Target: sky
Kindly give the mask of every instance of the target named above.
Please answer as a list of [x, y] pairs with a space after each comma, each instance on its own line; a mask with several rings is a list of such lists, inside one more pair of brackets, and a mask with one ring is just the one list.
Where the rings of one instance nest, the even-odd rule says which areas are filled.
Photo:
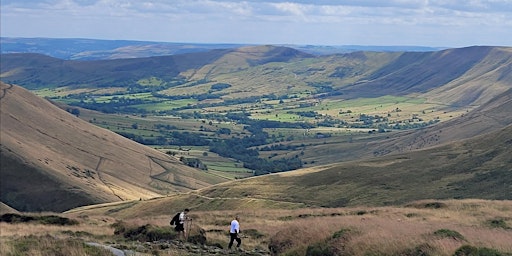
[[461, 47], [477, 45], [512, 46], [512, 0], [291, 0], [287, 1], [267, 0], [249, 0], [243, 1], [223, 0], [21, 0], [0, 0], [0, 37], [91, 38], [98, 39], [154, 41], [161, 42], [204, 43], [327, 45], [415, 46], [446, 47]]

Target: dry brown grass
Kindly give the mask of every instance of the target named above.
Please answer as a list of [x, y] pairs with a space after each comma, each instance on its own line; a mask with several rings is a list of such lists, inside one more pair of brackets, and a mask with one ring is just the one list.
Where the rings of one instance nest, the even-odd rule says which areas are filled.
[[[239, 215], [243, 239], [242, 247], [249, 250], [256, 248], [268, 250], [270, 244], [280, 254], [292, 253], [298, 255], [304, 255], [308, 247], [315, 244], [327, 244], [331, 249], [354, 255], [396, 255], [419, 250], [425, 251], [430, 255], [451, 255], [460, 247], [464, 245], [494, 249], [504, 253], [512, 253], [512, 201], [457, 200], [445, 201], [421, 201], [402, 207], [375, 207], [329, 208], [282, 210], [251, 209], [239, 211], [191, 211], [190, 216], [193, 220], [193, 232], [198, 228], [205, 229], [208, 244], [226, 247], [229, 240], [228, 233], [229, 223], [235, 215]], [[87, 234], [80, 239], [108, 244], [116, 242], [111, 225], [119, 220], [105, 216], [86, 216], [76, 212], [65, 216], [77, 219], [81, 224], [74, 226], [56, 226], [25, 224], [12, 224], [0, 223], [2, 248], [11, 250], [7, 241], [15, 241], [28, 236], [49, 237], [70, 241], [80, 232]], [[172, 214], [155, 216], [144, 216], [121, 220], [133, 226], [152, 225], [171, 228], [168, 224]], [[440, 230], [449, 230], [460, 234], [463, 238], [438, 236], [433, 233]], [[159, 255], [185, 255], [182, 251], [171, 249], [159, 251]], [[504, 227], [494, 227], [489, 225], [489, 220], [504, 220]], [[77, 246], [74, 242], [68, 242], [66, 246]], [[430, 208], [435, 204], [440, 208]], [[47, 243], [53, 243], [50, 238]], [[70, 255], [82, 255], [78, 253]]]
[[[3, 92], [0, 111], [1, 116], [2, 158], [2, 179], [12, 189], [1, 187], [13, 195], [18, 200], [5, 202], [15, 208], [22, 208], [31, 211], [46, 209], [59, 212], [83, 205], [130, 200], [148, 199], [168, 194], [206, 187], [226, 180], [184, 165], [176, 158], [130, 140], [110, 131], [93, 125], [74, 116], [44, 99], [36, 96], [29, 91], [19, 86], [11, 86], [0, 82], [0, 92]], [[166, 180], [155, 185], [154, 175], [168, 172], [168, 176], [158, 178]], [[22, 196], [16, 197], [17, 190], [27, 192]], [[20, 189], [33, 187], [35, 183], [39, 189]], [[74, 188], [72, 193], [63, 188]], [[52, 198], [62, 198], [53, 202]], [[17, 179], [16, 174], [24, 177]], [[64, 187], [57, 184], [69, 184]]]
[[107, 223], [91, 222], [83, 223], [79, 225], [75, 226], [60, 226], [37, 224], [20, 223], [14, 224], [9, 224], [0, 222], [0, 238], [9, 237], [19, 237], [33, 235], [39, 236], [50, 235], [60, 237], [66, 237], [67, 235], [61, 233], [64, 232], [84, 232], [98, 237], [105, 236], [109, 236], [113, 234], [113, 229]]
[[[275, 239], [286, 240], [291, 242], [290, 248], [298, 248], [299, 252], [304, 252], [308, 245], [324, 241], [332, 237], [335, 232], [342, 230], [349, 230], [349, 239], [343, 241], [345, 250], [350, 249], [353, 255], [363, 255], [372, 251], [391, 255], [399, 253], [407, 249], [421, 248], [426, 245], [440, 255], [452, 255], [455, 250], [465, 244], [481, 247], [493, 248], [503, 252], [512, 252], [512, 229], [488, 227], [486, 221], [500, 218], [512, 221], [512, 202], [504, 201], [462, 200], [443, 201], [446, 206], [438, 209], [406, 207], [350, 208], [326, 209], [274, 210], [259, 211], [255, 210], [230, 213], [222, 212], [204, 212], [198, 213], [200, 225], [207, 230], [227, 230], [227, 224], [232, 214], [238, 214], [242, 216], [241, 222], [242, 230], [255, 229], [265, 237], [256, 239], [248, 237], [244, 240], [244, 245], [251, 246], [267, 247], [270, 240]], [[459, 232], [466, 240], [458, 240], [451, 238], [435, 237], [434, 232], [443, 229]], [[223, 240], [227, 243], [227, 236], [216, 233], [208, 235], [210, 240]], [[429, 202], [419, 202], [420, 205]]]
[[86, 256], [90, 255], [101, 256], [112, 256], [111, 252], [103, 248], [85, 245], [82, 241], [74, 239], [62, 239], [50, 236], [30, 236], [19, 239], [7, 241], [4, 239], [0, 239], [0, 252], [4, 255], [8, 256], [13, 255], [48, 256], [53, 255], [80, 256]]
[[[328, 208], [285, 210], [260, 210], [256, 209], [236, 211], [192, 211], [193, 223], [205, 230], [210, 244], [219, 244], [226, 247], [229, 240], [227, 232], [231, 219], [236, 215], [241, 216], [241, 225], [244, 248], [257, 248], [268, 249], [269, 244], [279, 240], [288, 245], [281, 252], [291, 249], [302, 255], [310, 244], [326, 242], [339, 230], [349, 230], [348, 238], [337, 243], [333, 242], [332, 246], [341, 246], [355, 255], [364, 255], [369, 252], [381, 253], [391, 255], [418, 248], [428, 248], [438, 255], [452, 255], [456, 249], [465, 244], [496, 249], [503, 252], [512, 252], [512, 229], [490, 227], [487, 222], [494, 219], [506, 219], [510, 228], [512, 219], [512, 201], [462, 200], [440, 201], [441, 209], [423, 208], [434, 201], [421, 201], [406, 207], [390, 207]], [[169, 216], [150, 216], [128, 220], [139, 225], [147, 223], [163, 226], [168, 225]], [[455, 231], [461, 234], [465, 240], [460, 240], [435, 236], [434, 232], [442, 229]]]

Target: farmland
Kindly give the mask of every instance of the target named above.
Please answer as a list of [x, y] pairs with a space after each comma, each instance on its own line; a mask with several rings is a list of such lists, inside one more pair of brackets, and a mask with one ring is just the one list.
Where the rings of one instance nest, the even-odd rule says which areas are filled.
[[[257, 135], [257, 131], [247, 129], [248, 125], [259, 124], [264, 140], [248, 146], [257, 152], [258, 158], [270, 162], [282, 159], [301, 159], [301, 165], [328, 163], [336, 159], [318, 159], [317, 151], [309, 150], [317, 146], [332, 144], [339, 148], [347, 143], [372, 141], [398, 130], [419, 128], [464, 114], [464, 110], [453, 111], [441, 104], [431, 102], [426, 99], [401, 96], [384, 96], [377, 98], [335, 99], [337, 98], [321, 99], [312, 97], [308, 94], [277, 98], [271, 95], [234, 100], [198, 99], [194, 96], [169, 98], [148, 90], [155, 84], [146, 85], [147, 92], [135, 91], [101, 91], [92, 90], [88, 92], [60, 89], [43, 89], [35, 92], [39, 95], [65, 105], [67, 110], [84, 120], [117, 133], [141, 143], [179, 157], [199, 159], [209, 171], [230, 179], [246, 177], [254, 173], [245, 163], [241, 156], [231, 156], [210, 151], [212, 143], [236, 138], [240, 139]], [[108, 107], [110, 114], [103, 111]]]
[[[484, 64], [485, 52], [498, 52], [505, 53], [507, 49], [478, 47], [427, 53], [403, 53], [359, 52], [321, 56], [316, 56], [285, 47], [255, 46], [190, 54], [88, 62], [63, 61], [61, 66], [56, 59], [39, 55], [22, 56], [6, 55], [3, 62], [9, 70], [21, 66], [34, 68], [33, 76], [24, 72], [8, 74], [4, 80], [22, 84], [37, 94], [60, 104], [69, 112], [88, 122], [115, 132], [142, 144], [154, 147], [176, 147], [187, 150], [192, 147], [202, 147], [202, 152], [215, 153], [219, 160], [238, 163], [234, 168], [248, 168], [259, 174], [293, 170], [311, 164], [327, 164], [361, 155], [371, 156], [390, 153], [389, 149], [370, 150], [364, 145], [391, 137], [399, 131], [416, 130], [464, 116], [482, 104], [490, 97], [501, 94], [507, 88], [500, 85], [506, 76], [495, 76], [496, 86], [485, 86], [477, 91], [460, 83], [471, 78], [466, 76], [469, 68], [474, 67], [477, 78], [496, 69]], [[343, 150], [342, 158], [332, 149]], [[70, 72], [62, 73], [63, 64]], [[465, 64], [456, 62], [462, 57]]]

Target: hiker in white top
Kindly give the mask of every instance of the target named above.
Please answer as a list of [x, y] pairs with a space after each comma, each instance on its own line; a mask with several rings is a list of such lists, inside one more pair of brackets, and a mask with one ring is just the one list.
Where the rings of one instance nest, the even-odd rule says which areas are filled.
[[240, 232], [239, 220], [239, 216], [236, 216], [234, 220], [231, 221], [230, 230], [230, 241], [228, 247], [228, 249], [231, 249], [232, 246], [234, 241], [236, 240], [237, 242], [237, 248], [240, 248], [241, 243], [241, 239], [238, 235]]

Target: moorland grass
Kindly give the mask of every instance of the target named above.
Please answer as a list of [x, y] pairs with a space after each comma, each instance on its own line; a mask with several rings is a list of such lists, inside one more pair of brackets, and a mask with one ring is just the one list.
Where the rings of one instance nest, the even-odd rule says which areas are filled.
[[[403, 207], [306, 208], [294, 210], [251, 208], [243, 210], [209, 211], [192, 210], [190, 216], [193, 220], [194, 231], [190, 234], [198, 235], [203, 229], [206, 240], [195, 242], [225, 248], [229, 239], [227, 233], [229, 223], [235, 215], [239, 215], [244, 249], [249, 250], [256, 248], [275, 252], [279, 255], [432, 255], [438, 256], [467, 255], [510, 255], [512, 251], [512, 230], [508, 229], [488, 227], [487, 221], [501, 217], [508, 226], [512, 206], [510, 201], [460, 200], [449, 200], [447, 201], [425, 201], [409, 204]], [[174, 234], [168, 223], [171, 215], [153, 215], [147, 207], [138, 217], [118, 219], [112, 216], [96, 215], [84, 212], [73, 212], [63, 216], [78, 220], [81, 224], [73, 226], [62, 226], [25, 223], [8, 224], [0, 222], [2, 247], [13, 252], [13, 244], [23, 244], [27, 237], [35, 237], [56, 236], [67, 241], [75, 241], [86, 238], [99, 243], [116, 243], [122, 247], [137, 249], [134, 245], [138, 241], [152, 241], [160, 239], [173, 239]], [[52, 250], [70, 251], [70, 247], [84, 248], [82, 243], [69, 242], [62, 248], [52, 245]], [[439, 208], [416, 206], [436, 203], [444, 206]], [[485, 254], [461, 254], [469, 251]], [[41, 244], [35, 244], [41, 249], [49, 247]]]
[[90, 255], [101, 256], [113, 256], [112, 252], [104, 248], [86, 244], [84, 241], [77, 239], [70, 238], [60, 239], [50, 235], [40, 236], [29, 235], [10, 240], [5, 241], [2, 237], [0, 244], [0, 250], [3, 256], [46, 256], [50, 255], [61, 256], [86, 256]]

